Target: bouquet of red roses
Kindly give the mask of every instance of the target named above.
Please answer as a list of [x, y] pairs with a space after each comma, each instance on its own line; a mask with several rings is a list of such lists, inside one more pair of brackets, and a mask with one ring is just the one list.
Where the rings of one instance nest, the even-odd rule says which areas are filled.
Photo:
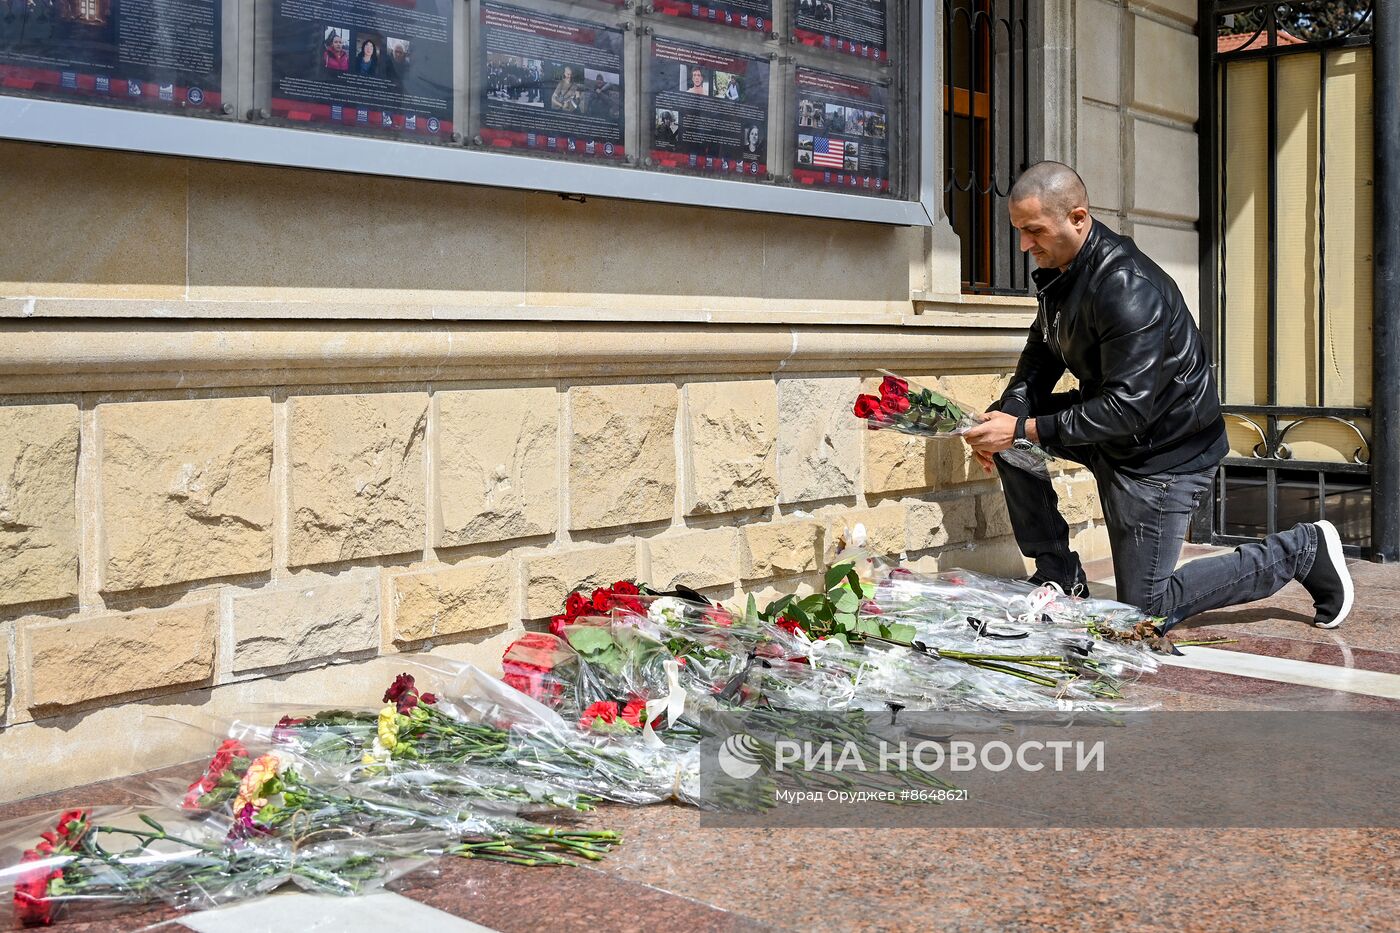
[[[857, 397], [853, 410], [855, 416], [864, 420], [870, 430], [893, 430], [904, 434], [926, 437], [959, 437], [982, 423], [970, 408], [938, 392], [891, 373], [885, 373], [877, 395], [862, 394]], [[1029, 450], [1008, 449], [999, 455], [1009, 462], [1026, 469], [1040, 471], [1052, 456], [1033, 444]]]

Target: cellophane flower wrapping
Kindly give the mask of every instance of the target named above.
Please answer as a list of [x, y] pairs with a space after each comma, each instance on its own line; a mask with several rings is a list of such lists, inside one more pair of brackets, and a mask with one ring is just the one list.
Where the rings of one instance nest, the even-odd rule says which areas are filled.
[[1112, 708], [1123, 709], [1120, 689], [1123, 684], [1158, 667], [1151, 640], [1132, 636], [1149, 628], [1153, 620], [1136, 608], [1107, 600], [1067, 596], [1056, 587], [1042, 587], [961, 570], [922, 575], [903, 568], [887, 568], [881, 576], [869, 609], [885, 619], [912, 627], [915, 643], [945, 658], [965, 657], [984, 662], [980, 669], [995, 676], [990, 683], [1004, 686], [1006, 669], [1016, 667], [1015, 658], [1035, 658], [1033, 675], [1053, 681], [1027, 695], [1023, 689], [999, 699], [994, 693], [983, 697], [993, 708], [1027, 709], [1052, 701], [1082, 701], [1085, 708], [1102, 708], [1100, 702], [1116, 701]]
[[287, 883], [317, 894], [353, 895], [373, 892], [403, 874], [430, 866], [433, 856], [424, 853], [442, 842], [435, 834], [384, 835], [371, 838], [314, 830], [294, 838], [265, 835], [241, 836], [228, 822], [189, 818], [178, 810], [154, 807], [82, 807], [36, 815], [0, 824], [0, 890], [10, 891], [16, 920], [24, 926], [42, 926], [70, 912], [78, 919], [94, 919], [125, 906], [160, 902], [182, 909], [204, 909], [265, 894]]
[[[852, 413], [871, 430], [890, 430], [909, 435], [934, 438], [951, 438], [960, 437], [981, 423], [972, 408], [916, 381], [882, 370], [883, 378], [877, 394], [859, 394], [854, 404]], [[1038, 446], [1033, 445], [1030, 450], [1007, 449], [997, 455], [1017, 467], [1040, 473], [1047, 473], [1046, 463], [1054, 457]]]
[[[316, 722], [317, 714], [283, 718], [270, 734], [234, 725], [230, 730], [241, 737], [224, 739], [207, 763], [191, 763], [177, 776], [150, 781], [153, 798], [216, 821], [232, 822], [235, 831], [250, 836], [284, 836], [304, 831], [304, 827], [335, 828], [368, 836], [433, 831], [448, 841], [438, 851], [534, 864], [566, 864], [574, 854], [592, 859], [615, 843], [616, 835], [604, 830], [571, 829], [560, 833], [531, 819], [592, 808], [594, 798], [501, 765], [490, 766], [463, 757], [464, 753], [506, 751], [505, 733], [498, 730], [464, 732], [460, 738], [438, 736], [432, 748], [445, 754], [439, 764], [417, 759], [411, 729], [426, 719], [420, 707], [437, 696], [417, 691], [411, 675], [403, 674], [388, 693], [397, 701], [378, 712], [379, 729], [364, 758], [356, 762], [336, 745], [329, 760], [310, 759], [297, 744], [298, 726]], [[453, 732], [449, 726], [437, 725], [439, 733]]]

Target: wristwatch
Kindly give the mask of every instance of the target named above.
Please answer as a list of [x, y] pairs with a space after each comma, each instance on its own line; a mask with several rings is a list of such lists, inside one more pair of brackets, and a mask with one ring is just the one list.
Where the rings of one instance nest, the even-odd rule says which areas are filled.
[[1027, 417], [1023, 416], [1017, 418], [1012, 448], [1022, 451], [1030, 451], [1034, 449], [1034, 445], [1026, 436], [1026, 425]]

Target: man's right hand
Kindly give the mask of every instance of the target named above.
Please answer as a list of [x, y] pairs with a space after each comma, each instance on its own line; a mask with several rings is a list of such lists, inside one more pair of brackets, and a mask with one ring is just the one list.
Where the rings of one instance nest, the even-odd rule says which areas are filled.
[[994, 472], [993, 457], [994, 455], [973, 449], [973, 453], [976, 459], [986, 474], [990, 475]]

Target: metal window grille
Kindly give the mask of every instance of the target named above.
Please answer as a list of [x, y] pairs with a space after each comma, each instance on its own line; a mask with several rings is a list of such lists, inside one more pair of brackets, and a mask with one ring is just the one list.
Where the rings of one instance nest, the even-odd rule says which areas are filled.
[[992, 294], [1026, 294], [1030, 291], [1029, 260], [1019, 249], [1017, 233], [1007, 217], [1007, 196], [1017, 176], [1031, 163], [1029, 108], [1032, 80], [1028, 63], [1029, 0], [948, 0], [943, 5], [943, 142], [945, 211], [961, 241], [963, 291]]

